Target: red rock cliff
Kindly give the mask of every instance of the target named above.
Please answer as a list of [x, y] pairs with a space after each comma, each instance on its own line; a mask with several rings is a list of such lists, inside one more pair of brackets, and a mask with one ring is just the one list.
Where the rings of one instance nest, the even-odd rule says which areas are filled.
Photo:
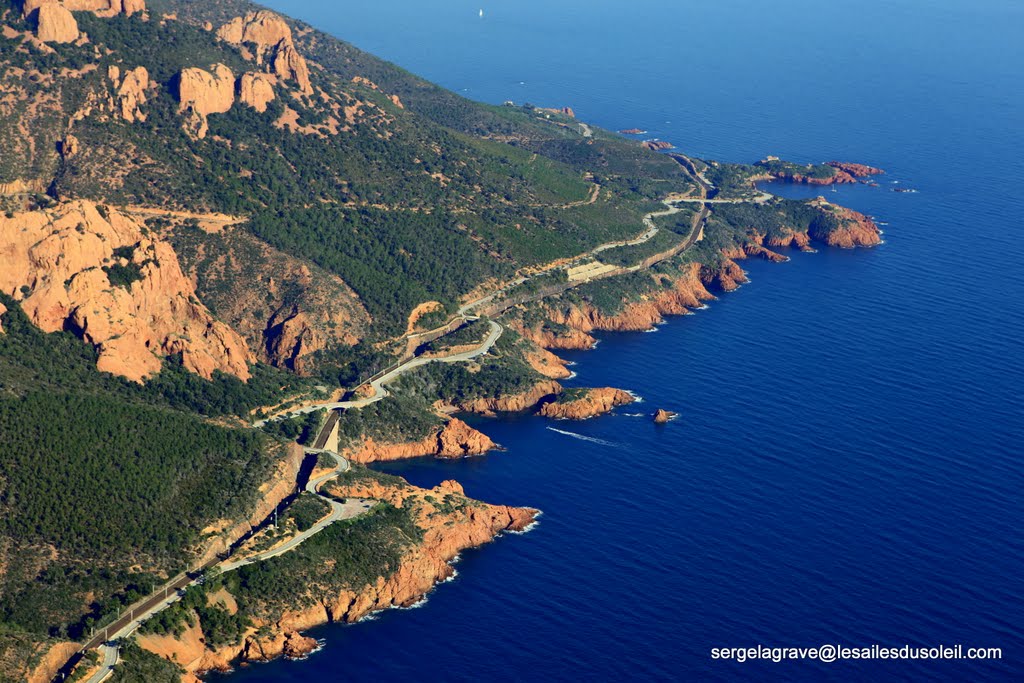
[[[75, 200], [50, 210], [18, 213], [11, 218], [0, 217], [0, 289], [18, 300], [32, 322], [47, 333], [70, 328], [99, 350], [98, 369], [139, 381], [160, 371], [163, 356], [180, 353], [186, 368], [209, 379], [215, 369], [248, 380], [251, 355], [243, 339], [227, 326], [216, 321], [195, 296], [193, 286], [182, 273], [175, 253], [168, 243], [149, 237], [138, 222], [115, 209]], [[116, 273], [121, 284], [111, 284]]]
[[35, 14], [36, 28], [36, 36], [41, 42], [68, 43], [73, 42], [78, 39], [79, 34], [78, 25], [71, 12], [62, 5], [47, 3], [39, 7]]
[[567, 400], [563, 397], [558, 400], [542, 405], [539, 412], [541, 416], [557, 419], [573, 419], [577, 420], [590, 418], [610, 412], [614, 407], [629, 404], [635, 401], [634, 397], [623, 390], [608, 387], [586, 389], [582, 395]]
[[131, 15], [145, 10], [145, 0], [24, 0], [22, 14], [27, 17], [33, 11], [46, 5], [60, 5], [65, 9], [72, 12], [77, 11], [88, 11], [100, 16], [108, 17], [117, 14]]
[[811, 232], [810, 236], [831, 246], [846, 248], [874, 246], [881, 243], [881, 233], [877, 225], [868, 217], [851, 209], [831, 204], [821, 197], [811, 202], [822, 210], [831, 213], [839, 222], [839, 226], [827, 232]]
[[589, 303], [573, 304], [557, 304], [546, 307], [545, 314], [552, 322], [586, 333], [596, 330], [605, 331], [639, 331], [646, 330], [663, 321], [665, 315], [682, 315], [691, 309], [700, 307], [704, 302], [715, 298], [706, 288], [712, 284], [717, 284], [727, 291], [735, 288], [745, 279], [740, 268], [727, 259], [720, 267], [713, 269], [696, 263], [688, 264], [682, 276], [672, 281], [662, 280], [668, 287], [644, 296], [638, 300], [625, 303], [620, 311], [614, 314], [604, 313]]
[[882, 169], [856, 163], [834, 161], [830, 161], [826, 164], [857, 178], [861, 178], [885, 173]]
[[294, 45], [291, 29], [281, 17], [267, 10], [247, 13], [244, 17], [237, 17], [218, 29], [217, 36], [227, 42], [240, 47], [248, 45], [255, 46], [256, 52], [253, 56], [258, 64], [267, 66], [270, 71], [284, 80], [294, 80], [303, 94], [311, 94], [313, 91], [310, 80], [309, 68], [304, 58], [299, 54]]
[[439, 430], [417, 442], [401, 443], [379, 443], [371, 439], [363, 440], [357, 448], [348, 450], [343, 454], [353, 462], [364, 463], [387, 461], [424, 456], [433, 456], [441, 458], [456, 458], [483, 454], [497, 446], [489, 437], [456, 418], [450, 418]]
[[208, 130], [207, 116], [217, 113], [225, 113], [230, 110], [234, 102], [235, 90], [235, 79], [231, 70], [223, 64], [214, 64], [210, 71], [198, 68], [186, 68], [181, 71], [178, 78], [178, 91], [179, 111], [190, 111], [189, 128], [198, 138], [204, 138]]

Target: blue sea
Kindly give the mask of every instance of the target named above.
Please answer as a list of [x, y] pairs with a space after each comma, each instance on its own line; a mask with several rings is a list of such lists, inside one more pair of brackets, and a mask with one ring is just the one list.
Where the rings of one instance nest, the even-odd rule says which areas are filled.
[[[896, 0], [856, 3], [720, 1], [481, 0], [270, 1], [266, 3], [476, 100], [573, 107], [581, 119], [611, 129], [639, 127], [693, 155], [747, 163], [771, 154], [798, 161], [850, 160], [883, 167], [882, 187], [845, 186], [827, 197], [884, 221], [885, 244], [876, 249], [793, 254], [789, 263], [745, 262], [751, 282], [691, 316], [673, 318], [653, 334], [604, 334], [597, 350], [569, 354], [579, 375], [570, 384], [630, 388], [645, 400], [607, 417], [572, 424], [525, 416], [473, 421], [508, 451], [456, 462], [417, 460], [385, 468], [425, 487], [453, 477], [480, 500], [543, 508], [537, 529], [463, 554], [455, 581], [441, 585], [419, 609], [386, 611], [370, 622], [314, 630], [327, 646], [304, 662], [282, 661], [240, 669], [230, 681], [841, 681], [1024, 681], [1024, 409], [1020, 395], [1024, 370], [1024, 189], [1024, 5], [1016, 0]], [[712, 647], [811, 646], [821, 644], [1001, 647], [1002, 661], [735, 662], [711, 659]], [[658, 428], [648, 417], [656, 407], [680, 412], [679, 420]], [[822, 190], [772, 184], [771, 190], [792, 197], [814, 196]]]

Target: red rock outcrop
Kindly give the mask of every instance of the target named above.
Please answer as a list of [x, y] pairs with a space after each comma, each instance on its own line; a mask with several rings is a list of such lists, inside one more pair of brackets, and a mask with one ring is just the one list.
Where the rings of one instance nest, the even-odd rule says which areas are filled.
[[814, 239], [821, 241], [830, 246], [835, 246], [846, 248], [873, 246], [880, 244], [882, 240], [879, 228], [872, 220], [865, 215], [847, 208], [829, 204], [823, 198], [815, 201], [822, 207], [827, 207], [840, 222], [840, 226], [827, 232], [817, 233], [812, 230], [810, 236]]
[[564, 379], [570, 377], [573, 373], [566, 367], [568, 362], [544, 348], [536, 346], [525, 353], [525, 359], [530, 366], [535, 370], [546, 377], [553, 379]]
[[485, 415], [492, 415], [498, 412], [522, 412], [535, 406], [544, 399], [562, 393], [562, 386], [552, 380], [543, 380], [538, 382], [530, 390], [517, 394], [511, 394], [494, 397], [484, 397], [466, 401], [449, 407], [459, 411], [475, 413]]
[[299, 54], [294, 45], [291, 29], [281, 17], [267, 10], [247, 13], [244, 17], [237, 17], [218, 29], [217, 36], [228, 43], [238, 46], [253, 45], [257, 49], [254, 57], [258, 65], [266, 65], [270, 71], [284, 80], [294, 80], [304, 94], [312, 94], [313, 90], [309, 76], [309, 68], [304, 58]]
[[571, 118], [575, 118], [575, 113], [573, 109], [567, 105], [563, 107], [547, 108], [539, 108], [539, 111], [544, 112], [548, 112], [554, 114], [562, 115]]
[[800, 174], [780, 173], [774, 174], [775, 178], [801, 184], [826, 186], [840, 184], [853, 184], [857, 182], [855, 178], [844, 171], [837, 170], [835, 174], [827, 178], [810, 177]]
[[304, 94], [312, 94], [313, 90], [311, 85], [308, 65], [305, 60], [291, 43], [282, 42], [276, 48], [271, 59], [271, 65], [273, 72], [283, 80], [294, 80]]
[[678, 414], [674, 412], [662, 409], [658, 409], [653, 417], [653, 422], [656, 424], [665, 424], [672, 420]]
[[183, 271], [195, 283], [200, 299], [217, 312], [220, 319], [245, 338], [249, 347], [265, 362], [306, 375], [310, 371], [317, 351], [331, 346], [356, 344], [371, 324], [371, 318], [353, 290], [338, 277], [312, 264], [279, 251], [244, 230], [214, 229], [193, 235], [195, 247], [182, 262]]
[[585, 332], [577, 329], [567, 329], [555, 331], [545, 328], [541, 323], [528, 327], [518, 322], [510, 322], [509, 326], [522, 336], [542, 348], [554, 350], [589, 350], [595, 345], [597, 340]]
[[78, 39], [79, 31], [77, 23], [71, 12], [64, 6], [54, 3], [48, 3], [40, 6], [36, 12], [36, 36], [41, 42], [70, 43]]
[[214, 64], [212, 72], [192, 67], [183, 69], [178, 78], [178, 89], [179, 111], [191, 113], [189, 128], [199, 139], [204, 138], [208, 130], [207, 117], [211, 114], [228, 112], [234, 103], [235, 81], [233, 74], [229, 68], [222, 64]]
[[800, 249], [802, 251], [814, 251], [810, 244], [810, 237], [807, 233], [797, 232], [794, 231], [788, 235], [766, 237], [764, 242], [767, 246], [775, 248], [783, 248], [787, 247]]
[[7, 308], [4, 304], [0, 303], [0, 334], [4, 334], [4, 331], [2, 323], [2, 319], [3, 315], [7, 312]]
[[236, 17], [217, 30], [217, 36], [221, 39], [234, 45], [241, 45], [245, 43], [251, 43], [263, 49], [278, 45], [281, 41], [292, 42], [292, 33], [290, 28], [280, 16], [267, 10], [261, 10], [248, 13], [243, 17]]
[[581, 395], [575, 395], [567, 399], [564, 395], [555, 401], [542, 405], [538, 413], [542, 416], [555, 419], [569, 419], [580, 420], [608, 413], [615, 407], [632, 403], [636, 400], [633, 396], [623, 390], [608, 387], [585, 389]]
[[245, 647], [240, 656], [245, 661], [268, 661], [283, 656], [290, 658], [300, 658], [315, 650], [318, 646], [318, 642], [312, 638], [304, 636], [295, 631], [287, 631], [285, 632], [278, 632], [265, 639], [260, 639], [254, 636], [246, 640]]
[[666, 288], [647, 295], [639, 300], [624, 304], [621, 311], [615, 314], [603, 313], [589, 303], [562, 305], [550, 305], [545, 310], [546, 317], [554, 323], [587, 333], [595, 330], [608, 331], [641, 331], [650, 329], [664, 320], [664, 315], [683, 315], [690, 309], [701, 307], [704, 301], [715, 299], [706, 287], [716, 284], [727, 290], [734, 289], [744, 279], [740, 268], [727, 259], [719, 269], [712, 269], [696, 263], [689, 264], [685, 273]]
[[856, 163], [834, 161], [830, 161], [826, 164], [857, 178], [861, 178], [885, 173], [882, 169]]
[[324, 347], [321, 331], [312, 322], [309, 315], [303, 311], [296, 311], [292, 309], [283, 309], [274, 314], [267, 323], [266, 346], [267, 356], [271, 363], [278, 367], [289, 367], [300, 373], [303, 371], [303, 358]]
[[248, 72], [243, 74], [239, 80], [238, 89], [240, 101], [261, 113], [266, 111], [268, 103], [275, 99], [274, 84], [275, 80], [273, 76], [259, 72]]
[[[248, 380], [250, 355], [244, 340], [224, 324], [217, 322], [196, 298], [192, 285], [183, 275], [176, 255], [169, 243], [148, 236], [142, 225], [123, 213], [85, 201], [73, 201], [46, 211], [23, 212], [0, 218], [0, 289], [19, 300], [31, 322], [48, 332], [71, 328], [99, 350], [98, 369], [139, 381], [159, 371], [163, 356], [180, 353], [186, 368], [209, 379], [215, 369]], [[116, 274], [120, 284], [111, 284]]]
[[145, 0], [24, 0], [23, 9], [23, 15], [28, 16], [33, 11], [46, 5], [62, 5], [67, 11], [88, 11], [100, 16], [112, 16], [116, 14], [122, 14], [131, 15], [145, 10]]
[[674, 149], [674, 145], [666, 141], [656, 140], [648, 140], [641, 143], [646, 149], [653, 151], [659, 151], [671, 149]]
[[186, 671], [181, 683], [198, 683], [200, 679], [195, 676], [195, 672], [228, 671], [233, 660], [249, 662], [265, 662], [283, 656], [291, 658], [301, 658], [314, 651], [319, 645], [316, 640], [289, 629], [273, 630], [268, 634], [251, 631], [238, 645], [211, 650], [207, 649], [200, 625], [196, 622], [186, 627], [180, 636], [151, 634], [139, 637], [138, 642], [145, 649], [169, 660], [179, 663]]
[[119, 67], [112, 65], [108, 68], [108, 76], [112, 83], [115, 90], [115, 96], [109, 99], [108, 106], [119, 117], [128, 122], [145, 121], [146, 117], [140, 107], [147, 102], [147, 92], [151, 84], [148, 72], [145, 67], [140, 66], [125, 72], [122, 80]]
[[358, 448], [347, 450], [344, 454], [349, 460], [359, 463], [378, 462], [425, 456], [434, 456], [440, 458], [456, 458], [483, 454], [497, 446], [488, 436], [456, 418], [450, 418], [442, 427], [432, 434], [417, 442], [397, 443], [379, 443], [370, 438], [361, 442]]
[[[614, 314], [604, 313], [589, 303], [576, 303], [550, 304], [543, 309], [545, 317], [557, 326], [574, 330], [582, 334], [588, 334], [593, 331], [640, 331], [647, 330], [664, 321], [664, 316], [686, 314], [690, 309], [699, 308], [704, 302], [715, 298], [707, 288], [714, 285], [725, 291], [732, 291], [747, 280], [740, 266], [729, 258], [724, 258], [720, 264], [714, 267], [693, 263], [687, 265], [683, 274], [673, 280], [662, 274], [659, 279], [666, 287], [644, 295], [637, 300], [624, 303], [621, 310]], [[541, 343], [545, 340], [543, 335], [531, 335], [528, 329], [523, 335], [530, 338], [538, 337]], [[736, 257], [745, 258], [747, 253], [740, 248]]]
[[77, 137], [69, 133], [58, 144], [58, 148], [61, 155], [64, 159], [68, 159], [78, 154], [81, 148], [81, 144]]

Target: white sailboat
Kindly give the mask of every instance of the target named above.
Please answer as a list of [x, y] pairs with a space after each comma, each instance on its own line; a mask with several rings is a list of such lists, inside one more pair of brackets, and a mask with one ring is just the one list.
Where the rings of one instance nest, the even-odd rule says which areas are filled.
[[483, 18], [484, 14], [484, 10], [481, 8], [479, 11], [479, 17], [482, 18]]

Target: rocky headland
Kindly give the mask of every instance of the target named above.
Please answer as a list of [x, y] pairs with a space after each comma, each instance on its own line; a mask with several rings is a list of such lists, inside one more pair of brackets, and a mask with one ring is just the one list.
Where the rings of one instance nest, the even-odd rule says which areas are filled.
[[615, 407], [629, 404], [635, 401], [635, 397], [623, 390], [606, 387], [568, 391], [554, 401], [543, 404], [538, 412], [540, 416], [557, 419], [582, 420], [611, 412]]
[[857, 163], [833, 161], [828, 161], [827, 165], [856, 178], [862, 178], [874, 175], [884, 174], [885, 170]]
[[[418, 601], [438, 583], [452, 576], [454, 570], [450, 563], [465, 549], [488, 543], [504, 531], [524, 531], [540, 514], [536, 509], [485, 504], [466, 497], [461, 485], [454, 481], [446, 481], [432, 489], [417, 488], [402, 481], [371, 477], [361, 477], [328, 485], [329, 494], [337, 497], [374, 499], [396, 508], [408, 510], [421, 531], [421, 538], [405, 548], [395, 570], [364, 585], [314, 589], [315, 575], [311, 576], [311, 593], [307, 607], [262, 606], [253, 613], [251, 626], [231, 645], [211, 647], [204, 640], [201, 620], [193, 614], [192, 623], [181, 636], [148, 634], [138, 638], [142, 647], [178, 663], [192, 676], [213, 670], [227, 670], [238, 661], [263, 661], [280, 656], [302, 656], [316, 647], [316, 641], [301, 635], [302, 631], [326, 623], [352, 623], [374, 612], [391, 607], [407, 607]], [[238, 613], [239, 603], [229, 590], [223, 590], [206, 597], [229, 613]]]
[[343, 455], [351, 461], [358, 463], [366, 463], [397, 460], [425, 456], [432, 456], [440, 458], [458, 458], [484, 454], [498, 446], [486, 435], [457, 418], [452, 417], [434, 432], [419, 441], [403, 443], [387, 443], [375, 441], [372, 437], [365, 439], [356, 447], [345, 450]]

